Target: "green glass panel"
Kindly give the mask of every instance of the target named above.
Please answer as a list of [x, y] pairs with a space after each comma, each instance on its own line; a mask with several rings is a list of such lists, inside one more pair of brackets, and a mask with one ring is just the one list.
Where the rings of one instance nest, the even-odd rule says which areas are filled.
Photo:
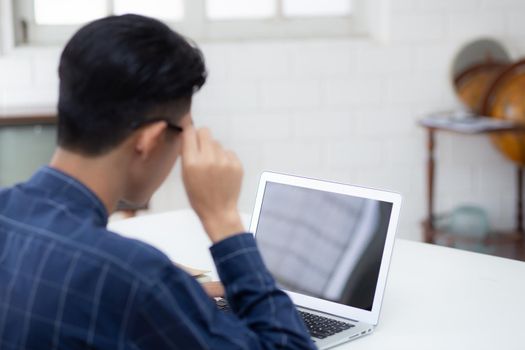
[[10, 186], [16, 183], [27, 180], [39, 167], [48, 163], [52, 156], [55, 144], [56, 127], [51, 125], [32, 125], [30, 126], [16, 126], [0, 127], [0, 187]]

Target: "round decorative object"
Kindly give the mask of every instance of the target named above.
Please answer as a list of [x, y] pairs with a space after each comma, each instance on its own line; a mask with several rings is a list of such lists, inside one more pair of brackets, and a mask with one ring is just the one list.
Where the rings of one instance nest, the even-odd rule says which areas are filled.
[[[482, 110], [483, 114], [497, 118], [512, 121], [525, 127], [525, 60], [522, 60], [510, 66], [503, 72], [499, 76], [491, 85], [487, 93]], [[493, 142], [500, 151], [509, 159], [521, 166], [525, 166], [525, 131], [521, 132], [508, 132], [496, 134], [491, 137]]]
[[462, 249], [471, 250], [483, 253], [487, 253], [491, 252], [487, 248], [484, 243], [490, 232], [490, 225], [487, 212], [483, 209], [472, 205], [464, 205], [455, 208], [454, 210], [437, 218], [434, 223], [435, 227], [440, 230], [454, 235], [456, 239], [450, 241], [450, 237], [443, 237], [437, 240], [438, 243]]
[[479, 239], [480, 241], [489, 235], [490, 227], [489, 220], [486, 211], [478, 207], [470, 205], [461, 205], [448, 213], [436, 218], [434, 224], [438, 229], [461, 236]]
[[459, 98], [465, 106], [475, 113], [480, 114], [487, 91], [498, 76], [511, 62], [510, 57], [500, 43], [491, 39], [479, 39], [465, 45], [456, 56], [451, 67], [451, 71], [453, 86]]
[[450, 215], [448, 231], [460, 235], [482, 239], [486, 237], [491, 229], [486, 211], [479, 207], [466, 205], [455, 208], [453, 212]]
[[483, 63], [474, 66], [461, 73], [460, 75], [456, 77], [454, 82], [457, 95], [462, 102], [472, 111], [477, 114], [481, 114], [484, 100], [488, 90], [492, 84], [499, 75], [507, 66], [506, 64], [494, 63]]

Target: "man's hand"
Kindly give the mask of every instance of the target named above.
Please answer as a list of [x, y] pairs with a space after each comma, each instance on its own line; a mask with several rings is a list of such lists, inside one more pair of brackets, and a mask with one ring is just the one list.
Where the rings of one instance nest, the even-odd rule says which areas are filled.
[[211, 298], [224, 297], [225, 293], [224, 287], [221, 282], [215, 281], [211, 282], [205, 282], [200, 285], [204, 288], [206, 292]]
[[182, 175], [187, 194], [191, 205], [199, 217], [208, 235], [214, 243], [233, 235], [244, 231], [237, 207], [243, 173], [240, 161], [233, 152], [224, 150], [222, 146], [212, 137], [208, 129], [196, 129], [192, 127], [185, 128], [183, 135], [182, 158]]

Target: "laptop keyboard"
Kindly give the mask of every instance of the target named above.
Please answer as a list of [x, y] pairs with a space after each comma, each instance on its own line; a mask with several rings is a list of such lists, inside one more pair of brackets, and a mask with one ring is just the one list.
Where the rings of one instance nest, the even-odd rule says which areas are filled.
[[[323, 339], [329, 336], [339, 333], [343, 331], [351, 328], [355, 326], [353, 324], [314, 314], [303, 311], [298, 311], [304, 322], [311, 336], [316, 338]], [[226, 312], [230, 312], [231, 311], [227, 302], [225, 298], [216, 299], [216, 304], [218, 308]]]
[[231, 310], [227, 301], [223, 298], [219, 298], [215, 300], [217, 307], [221, 310], [226, 312], [230, 312]]
[[323, 339], [327, 337], [351, 328], [355, 326], [353, 324], [314, 314], [303, 311], [299, 311], [299, 313], [303, 319], [306, 326], [312, 337]]

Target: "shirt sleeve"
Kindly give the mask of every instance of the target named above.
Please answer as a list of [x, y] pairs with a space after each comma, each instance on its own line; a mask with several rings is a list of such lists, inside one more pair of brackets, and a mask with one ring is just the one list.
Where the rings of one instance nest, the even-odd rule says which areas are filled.
[[226, 295], [233, 312], [226, 312], [219, 310], [196, 280], [173, 265], [165, 268], [160, 279], [151, 287], [145, 297], [141, 300], [130, 332], [133, 336], [134, 345], [141, 349], [244, 349], [248, 350], [263, 349], [316, 349], [290, 298], [277, 287], [273, 278], [265, 267], [252, 235], [247, 233], [228, 238], [214, 245], [210, 249], [220, 277], [226, 289]]

